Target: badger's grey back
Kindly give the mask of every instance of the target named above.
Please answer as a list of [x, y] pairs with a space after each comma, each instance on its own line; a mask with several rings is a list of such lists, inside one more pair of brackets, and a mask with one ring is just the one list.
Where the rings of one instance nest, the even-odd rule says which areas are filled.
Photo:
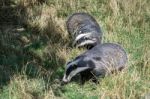
[[88, 50], [82, 54], [81, 54], [74, 59], [70, 62], [68, 63], [66, 68], [66, 72], [63, 78], [63, 81], [66, 82], [70, 81], [70, 79], [78, 73], [80, 73], [82, 78], [86, 78], [85, 79], [88, 77], [91, 78], [93, 74], [95, 75], [94, 77], [95, 79], [95, 76], [104, 76], [108, 74], [110, 74], [115, 71], [120, 71], [128, 65], [126, 65], [127, 61], [127, 55], [124, 49], [120, 45], [112, 43], [105, 43], [103, 44], [99, 44], [92, 48], [93, 49]]
[[79, 33], [79, 31], [82, 27], [83, 31], [84, 32], [89, 32], [94, 31], [99, 34], [103, 34], [102, 33], [99, 25], [94, 18], [90, 15], [86, 13], [75, 13], [71, 15], [68, 19], [66, 23], [67, 25], [67, 29], [70, 34], [75, 33]]
[[127, 55], [125, 51], [120, 45], [111, 43], [107, 43], [103, 44], [100, 44], [96, 46], [84, 53], [85, 56], [88, 56], [86, 57], [87, 59], [85, 60], [92, 60], [95, 65], [95, 68], [98, 69], [109, 69], [111, 72], [111, 69], [121, 70], [122, 69], [126, 66], [127, 60]]

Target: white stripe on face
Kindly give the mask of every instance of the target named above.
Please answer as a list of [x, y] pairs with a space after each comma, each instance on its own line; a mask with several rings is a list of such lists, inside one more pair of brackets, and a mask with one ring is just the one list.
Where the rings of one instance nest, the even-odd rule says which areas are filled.
[[88, 67], [78, 67], [78, 68], [72, 71], [68, 76], [67, 78], [65, 73], [65, 76], [64, 74], [63, 81], [65, 82], [69, 82], [73, 76], [74, 76], [79, 73], [88, 69], [90, 68]]
[[[93, 32], [87, 32], [89, 33], [80, 34], [76, 37], [73, 43], [74, 47], [75, 45], [78, 47], [79, 47], [89, 44], [87, 45], [92, 44], [92, 45], [95, 44], [96, 42], [100, 42], [98, 41], [97, 40], [98, 35], [96, 34], [91, 33]], [[85, 39], [87, 40], [82, 39], [84, 40], [83, 41], [76, 45], [76, 44], [78, 40], [85, 37], [89, 38], [91, 39]]]
[[74, 60], [68, 64], [67, 65], [66, 70], [72, 65], [78, 64], [77, 63], [81, 60]]
[[82, 38], [83, 37], [89, 37], [93, 34], [90, 32], [88, 33], [80, 34], [75, 38], [75, 42]]
[[77, 47], [83, 46], [87, 44], [93, 44], [97, 42], [93, 40], [86, 40], [85, 42], [81, 42], [78, 46], [77, 44]]

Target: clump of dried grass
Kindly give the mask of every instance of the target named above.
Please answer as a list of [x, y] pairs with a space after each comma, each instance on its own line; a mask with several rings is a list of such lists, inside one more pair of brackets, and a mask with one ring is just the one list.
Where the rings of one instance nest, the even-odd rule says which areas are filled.
[[[125, 48], [128, 53], [129, 63], [129, 68], [118, 75], [114, 75], [104, 78], [99, 85], [94, 85], [89, 83], [81, 88], [76, 84], [70, 84], [63, 88], [66, 92], [62, 92], [62, 97], [68, 98], [73, 97], [88, 97], [95, 96], [99, 98], [137, 98], [149, 92], [149, 76], [150, 72], [149, 67], [150, 63], [149, 58], [149, 16], [149, 1], [145, 0], [144, 1], [138, 0], [101, 0], [102, 1], [96, 0], [95, 1], [89, 0], [60, 0], [50, 0], [42, 2], [39, 2], [39, 0], [16, 0], [15, 4], [18, 7], [15, 13], [21, 20], [20, 20], [25, 26], [28, 31], [23, 34], [29, 34], [28, 36], [20, 34], [20, 38], [24, 40], [29, 42], [20, 47], [27, 48], [31, 55], [32, 56], [37, 56], [42, 61], [38, 62], [36, 57], [33, 57], [33, 60], [30, 60], [31, 63], [36, 63], [35, 66], [39, 66], [45, 69], [45, 74], [46, 72], [48, 78], [52, 76], [58, 78], [62, 76], [62, 70], [58, 70], [64, 66], [66, 61], [72, 59], [81, 53], [84, 50], [74, 49], [70, 48], [69, 43], [70, 39], [66, 31], [65, 25], [65, 21], [68, 15], [74, 12], [80, 12], [84, 11], [90, 13], [97, 18], [103, 29], [104, 34], [103, 41], [106, 42], [111, 42], [120, 43]], [[41, 93], [38, 98], [43, 98], [47, 99], [52, 98], [56, 98], [54, 91], [58, 91], [62, 90], [58, 88], [54, 89], [45, 89], [45, 85], [39, 89], [38, 87], [42, 80], [19, 78], [15, 76], [12, 80], [9, 87], [11, 94], [7, 96], [21, 97], [32, 98], [37, 98], [33, 95], [37, 92]], [[31, 46], [38, 42], [42, 42], [41, 46], [36, 48]], [[9, 38], [14, 39], [10, 37], [4, 36], [2, 40], [3, 42], [8, 41]], [[15, 82], [17, 87], [13, 87]], [[11, 36], [8, 32], [7, 36]], [[54, 83], [53, 86], [58, 85]], [[25, 65], [30, 62], [24, 63]], [[27, 38], [28, 40], [23, 39]], [[34, 86], [30, 86], [33, 84]]]

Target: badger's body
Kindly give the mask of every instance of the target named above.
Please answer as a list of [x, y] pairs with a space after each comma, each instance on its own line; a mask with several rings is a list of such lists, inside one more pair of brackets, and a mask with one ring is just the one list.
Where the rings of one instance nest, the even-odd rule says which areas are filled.
[[63, 82], [67, 82], [66, 83], [70, 81], [72, 77], [76, 76], [75, 75], [80, 73], [82, 78], [82, 79], [87, 78], [102, 76], [104, 76], [113, 72], [114, 71], [119, 71], [123, 69], [126, 65], [127, 60], [127, 56], [125, 51], [120, 45], [111, 43], [106, 43], [102, 44], [99, 44], [91, 49], [92, 50], [89, 50], [75, 58], [73, 61], [69, 62], [68, 62], [65, 73], [63, 78]]
[[86, 13], [75, 13], [71, 15], [68, 19], [66, 23], [67, 27], [67, 29], [69, 33], [72, 37], [74, 41], [73, 45], [77, 47], [86, 47], [90, 49], [91, 48], [100, 43], [101, 43], [102, 35], [102, 33], [99, 25], [94, 18], [90, 15]]

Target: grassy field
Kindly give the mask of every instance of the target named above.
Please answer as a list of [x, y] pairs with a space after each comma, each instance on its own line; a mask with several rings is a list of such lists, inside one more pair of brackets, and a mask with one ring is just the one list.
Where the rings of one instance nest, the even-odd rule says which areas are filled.
[[[0, 99], [150, 99], [150, 0], [6, 0], [2, 0], [0, 3]], [[82, 86], [78, 83], [72, 82], [64, 86], [60, 86], [60, 80], [62, 79], [65, 67], [65, 63], [69, 60], [72, 59], [84, 51], [84, 49], [77, 49], [72, 47], [72, 43], [70, 38], [67, 32], [65, 23], [68, 16], [75, 12], [87, 12], [91, 14], [97, 21], [100, 25], [102, 29], [103, 33], [103, 43], [108, 42], [112, 42], [121, 44], [127, 52], [128, 56], [128, 68], [124, 70], [120, 73], [116, 75], [114, 74], [104, 78], [105, 79], [100, 79], [100, 83], [97, 85], [91, 82], [87, 82]]]

